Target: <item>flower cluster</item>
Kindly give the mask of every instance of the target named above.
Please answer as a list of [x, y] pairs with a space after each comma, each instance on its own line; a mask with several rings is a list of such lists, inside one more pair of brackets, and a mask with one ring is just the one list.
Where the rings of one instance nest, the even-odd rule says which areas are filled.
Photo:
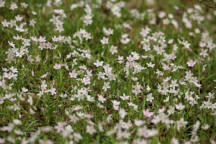
[[160, 2], [155, 0], [133, 0], [129, 1], [117, 0], [66, 0], [55, 0], [24, 2], [25, 0], [13, 1], [0, 0], [0, 66], [0, 143], [26, 144], [31, 143], [47, 144], [62, 143], [68, 144], [85, 143], [152, 144], [166, 143], [175, 144], [216, 143], [215, 131], [216, 105], [215, 95], [216, 83], [216, 61], [215, 21], [216, 11], [207, 10], [201, 5], [177, 0]]

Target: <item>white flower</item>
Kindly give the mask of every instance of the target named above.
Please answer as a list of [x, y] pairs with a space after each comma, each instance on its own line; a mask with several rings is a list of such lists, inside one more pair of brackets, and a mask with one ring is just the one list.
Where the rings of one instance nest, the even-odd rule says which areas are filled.
[[142, 120], [135, 119], [134, 123], [136, 126], [140, 126], [144, 124], [146, 122]]
[[0, 1], [0, 8], [5, 6], [5, 1], [1, 0]]
[[153, 95], [151, 94], [153, 93], [149, 93], [147, 96], [146, 101], [152, 102], [154, 99]]
[[119, 114], [121, 118], [121, 119], [125, 119], [124, 118], [127, 114], [128, 113], [124, 110], [126, 109], [120, 108], [119, 110]]
[[143, 111], [143, 115], [147, 117], [149, 117], [153, 116], [154, 113], [149, 111], [148, 109], [144, 110]]
[[140, 33], [143, 38], [145, 38], [151, 31], [152, 30], [148, 27], [145, 27], [144, 29], [143, 27]]
[[177, 110], [182, 110], [186, 107], [181, 103], [180, 103], [175, 106]]
[[202, 126], [202, 129], [206, 130], [209, 129], [210, 126], [207, 124], [206, 124]]
[[113, 29], [109, 28], [105, 28], [104, 26], [103, 31], [106, 36], [112, 35], [113, 33]]
[[117, 47], [112, 45], [110, 48], [111, 55], [112, 54], [114, 54], [118, 52], [117, 49]]
[[98, 95], [98, 100], [102, 103], [103, 103], [107, 100], [101, 95]]
[[124, 62], [124, 57], [122, 56], [118, 56], [118, 63], [120, 63], [120, 64]]
[[128, 44], [130, 41], [129, 37], [128, 39], [128, 34], [122, 34], [121, 43], [124, 44]]
[[84, 77], [82, 80], [82, 82], [86, 85], [90, 84], [90, 78], [88, 77]]
[[23, 93], [28, 92], [28, 89], [24, 87], [22, 88], [22, 92], [25, 92]]
[[14, 119], [13, 122], [15, 125], [21, 125], [22, 123], [20, 120], [16, 119]]
[[177, 129], [179, 132], [181, 127], [185, 127], [186, 126], [188, 122], [186, 120], [185, 122], [183, 118], [182, 118], [178, 121], [177, 121], [176, 125], [177, 123]]
[[105, 37], [104, 36], [101, 40], [101, 42], [103, 45], [108, 44], [109, 40], [109, 38]]
[[10, 9], [13, 10], [14, 10], [18, 8], [17, 4], [13, 2], [12, 4], [11, 2]]
[[170, 144], [179, 144], [179, 142], [176, 138], [172, 138]]
[[193, 67], [196, 63], [196, 61], [191, 60], [187, 62], [187, 64], [189, 67]]
[[124, 92], [123, 96], [121, 96], [119, 97], [123, 100], [129, 100], [129, 96], [126, 96]]
[[106, 90], [110, 88], [110, 83], [109, 82], [105, 82], [102, 89], [105, 91], [108, 91]]
[[160, 11], [158, 16], [160, 17], [158, 18], [163, 18], [167, 15], [166, 14], [164, 11]]
[[96, 60], [96, 62], [94, 64], [96, 67], [103, 66], [103, 61]]
[[142, 87], [138, 82], [137, 84], [132, 86], [133, 88], [132, 93], [134, 93], [136, 95], [140, 94], [142, 91], [141, 92]]
[[116, 110], [118, 110], [120, 103], [119, 101], [115, 100], [112, 101], [113, 105], [113, 108]]
[[55, 95], [56, 93], [56, 89], [53, 87], [48, 91], [52, 94], [50, 95]]
[[86, 132], [92, 135], [93, 134], [96, 132], [95, 128], [92, 126], [87, 125], [87, 129]]

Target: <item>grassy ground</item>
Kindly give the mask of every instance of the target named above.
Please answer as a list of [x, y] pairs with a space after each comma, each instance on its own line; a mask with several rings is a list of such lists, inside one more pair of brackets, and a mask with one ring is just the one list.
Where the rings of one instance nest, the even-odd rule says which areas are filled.
[[109, 144], [113, 143], [126, 144], [173, 144], [216, 143], [216, 102], [215, 98], [216, 80], [216, 10], [209, 8], [215, 4], [201, 3], [195, 0], [123, 0], [24, 0], [5, 1], [0, 0], [0, 114], [0, 143], [7, 143], [74, 144], [78, 143], [87, 144]]

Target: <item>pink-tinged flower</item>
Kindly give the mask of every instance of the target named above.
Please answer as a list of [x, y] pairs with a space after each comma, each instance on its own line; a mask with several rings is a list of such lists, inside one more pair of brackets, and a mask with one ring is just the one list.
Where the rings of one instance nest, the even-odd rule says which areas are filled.
[[60, 40], [55, 36], [53, 38], [52, 36], [52, 41], [56, 42]]
[[90, 84], [90, 78], [88, 77], [84, 77], [82, 80], [82, 82], [86, 85]]
[[130, 63], [131, 62], [135, 60], [134, 59], [132, 56], [128, 56], [127, 59]]
[[142, 120], [135, 119], [134, 122], [136, 126], [140, 126], [144, 124], [146, 122]]
[[216, 144], [216, 141], [212, 140], [210, 140], [211, 144]]
[[149, 117], [150, 117], [155, 113], [151, 112], [147, 109], [148, 110], [143, 110], [143, 112], [144, 116]]
[[189, 67], [193, 67], [196, 63], [196, 61], [191, 60], [187, 62], [187, 64]]
[[61, 64], [55, 64], [54, 67], [54, 69], [60, 69], [61, 68]]
[[72, 78], [77, 78], [77, 74], [76, 71], [73, 71], [69, 73], [71, 79]]
[[46, 38], [41, 36], [38, 38], [38, 41], [41, 43], [45, 43], [46, 42]]

